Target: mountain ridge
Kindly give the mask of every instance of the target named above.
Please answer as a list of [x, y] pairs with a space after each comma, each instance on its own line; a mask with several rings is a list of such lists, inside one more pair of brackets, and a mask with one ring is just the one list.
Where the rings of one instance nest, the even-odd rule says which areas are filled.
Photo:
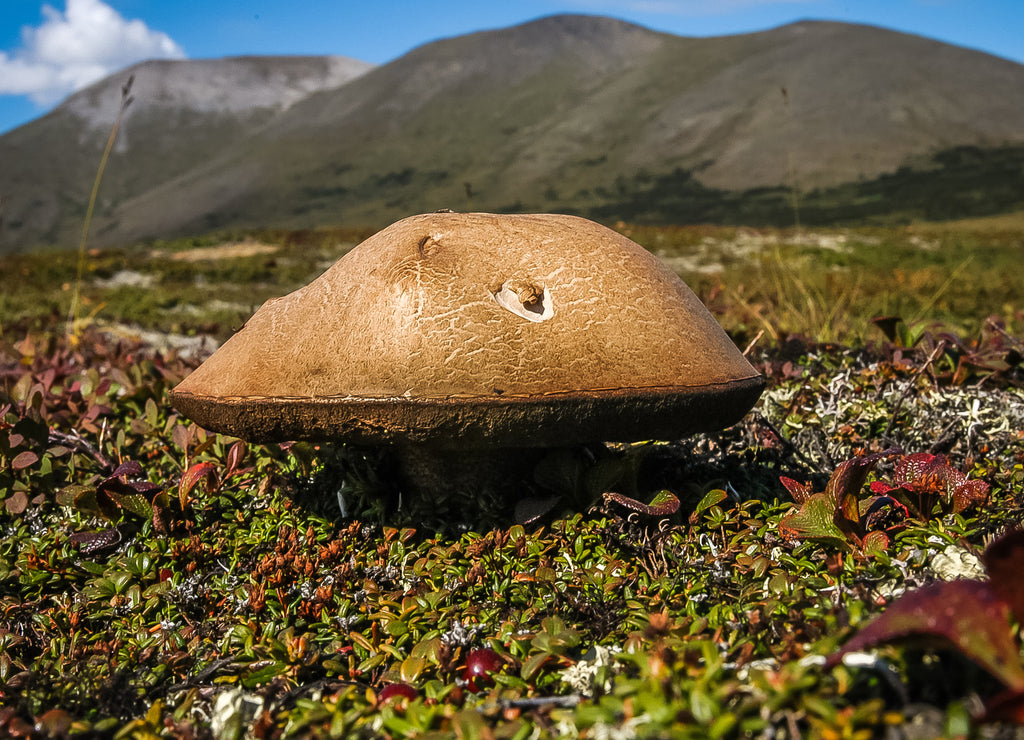
[[262, 109], [282, 110], [316, 91], [340, 86], [373, 68], [372, 64], [341, 56], [273, 56], [246, 55], [213, 59], [177, 60], [148, 60], [128, 67], [69, 96], [55, 109], [75, 115], [91, 126], [109, 127], [117, 116], [119, 84], [131, 77], [143, 95], [136, 98], [126, 117], [128, 122], [139, 109], [152, 108], [168, 109], [185, 108], [200, 113], [246, 113]]
[[[143, 123], [126, 127], [128, 143], [111, 160], [104, 183], [105, 200], [96, 217], [95, 243], [116, 243], [201, 232], [224, 227], [345, 225], [380, 226], [404, 215], [446, 207], [462, 210], [543, 210], [608, 215], [649, 182], [673, 182], [678, 170], [711, 192], [785, 187], [801, 192], [870, 180], [907, 167], [927, 166], [936, 152], [966, 146], [990, 148], [1024, 144], [1024, 65], [979, 52], [881, 28], [826, 21], [803, 21], [755, 33], [709, 38], [674, 36], [602, 16], [561, 16], [429, 42], [384, 65], [360, 71], [342, 84], [317, 88], [244, 125], [194, 128], [190, 150], [179, 142], [154, 143]], [[43, 208], [9, 197], [7, 229], [0, 236], [0, 251], [38, 241], [67, 240], [91, 179], [87, 165], [64, 177], [63, 200]], [[35, 146], [70, 132], [43, 131], [41, 119]], [[0, 138], [0, 158], [13, 157], [9, 134]], [[11, 189], [10, 178], [0, 172], [0, 195]], [[179, 152], [180, 167], [167, 164], [173, 151]]]

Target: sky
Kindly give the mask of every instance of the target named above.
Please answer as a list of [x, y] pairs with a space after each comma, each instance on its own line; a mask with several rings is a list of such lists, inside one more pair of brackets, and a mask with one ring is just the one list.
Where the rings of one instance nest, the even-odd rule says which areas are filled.
[[207, 58], [240, 55], [327, 54], [347, 56], [378, 64], [386, 63], [427, 42], [480, 30], [499, 28], [558, 13], [603, 14], [681, 36], [711, 36], [759, 31], [802, 19], [822, 19], [871, 24], [953, 43], [1024, 63], [1024, 0], [511, 0], [300, 0], [50, 0], [0, 0], [0, 134], [47, 112], [69, 94], [128, 65], [150, 58]]

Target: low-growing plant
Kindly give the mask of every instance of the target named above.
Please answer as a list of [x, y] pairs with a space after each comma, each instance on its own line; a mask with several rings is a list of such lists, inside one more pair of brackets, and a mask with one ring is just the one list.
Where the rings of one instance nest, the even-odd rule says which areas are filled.
[[1024, 344], [1008, 333], [1004, 319], [994, 316], [988, 317], [975, 338], [964, 338], [954, 333], [936, 328], [923, 321], [906, 322], [899, 316], [875, 317], [872, 321], [898, 349], [922, 348], [929, 358], [927, 365], [938, 384], [960, 386], [973, 382], [981, 382], [1007, 372], [1021, 363], [1024, 358]]
[[[30, 334], [0, 343], [0, 726], [0, 734], [109, 736], [400, 737], [430, 734], [467, 737], [748, 736], [865, 736], [906, 725], [923, 704], [949, 725], [972, 719], [948, 699], [968, 692], [958, 671], [932, 673], [867, 671], [845, 664], [824, 670], [823, 661], [901, 591], [933, 580], [944, 548], [967, 554], [1020, 518], [1024, 505], [1024, 439], [1009, 425], [1022, 380], [1012, 369], [991, 374], [982, 386], [941, 386], [1000, 407], [998, 415], [972, 410], [972, 442], [942, 458], [890, 455], [876, 461], [829, 465], [824, 454], [835, 443], [870, 449], [889, 422], [896, 397], [912, 412], [892, 426], [918, 422], [918, 433], [942, 438], [949, 421], [920, 422], [916, 395], [935, 392], [924, 349], [875, 350], [794, 343], [757, 352], [772, 381], [762, 410], [722, 433], [661, 445], [549, 461], [546, 480], [566, 483], [558, 508], [525, 525], [509, 519], [435, 527], [408, 501], [375, 510], [374, 480], [367, 478], [343, 517], [334, 489], [317, 476], [330, 451], [310, 444], [256, 445], [205, 432], [177, 416], [166, 404], [166, 390], [191, 367], [174, 354], [102, 334], [93, 326], [73, 346], [64, 335]], [[864, 543], [880, 528], [890, 548], [869, 558], [843, 556], [855, 540], [780, 536], [794, 521], [794, 505], [778, 501], [778, 476], [815, 482], [800, 487], [810, 498], [840, 466], [831, 489], [838, 500], [857, 499], [856, 535]], [[860, 504], [876, 495], [906, 507], [906, 529], [868, 519]], [[842, 392], [859, 405], [850, 414], [880, 413], [854, 432], [843, 430]], [[982, 477], [991, 486], [986, 505], [958, 509], [965, 483], [973, 496]], [[800, 436], [809, 428], [823, 439], [821, 450]], [[500, 660], [471, 668], [476, 656], [494, 653]], [[462, 499], [445, 503], [449, 511], [470, 509]], [[329, 482], [348, 481], [354, 463]]]
[[[808, 538], [864, 553], [884, 551], [890, 546], [893, 536], [905, 527], [909, 518], [925, 522], [933, 518], [962, 512], [987, 500], [991, 486], [983, 481], [968, 478], [964, 473], [951, 467], [945, 456], [926, 453], [903, 455], [894, 448], [845, 461], [833, 471], [824, 491], [815, 493], [809, 486], [785, 476], [779, 478], [796, 503], [796, 507], [779, 521], [779, 534], [788, 539]], [[882, 460], [899, 456], [891, 482], [876, 480], [865, 489], [867, 478]]]
[[853, 653], [886, 643], [899, 643], [911, 640], [941, 649], [951, 646], [983, 668], [1002, 683], [1006, 691], [987, 698], [977, 718], [983, 722], [1007, 721], [1024, 724], [1024, 660], [1019, 639], [1019, 627], [1024, 621], [1024, 589], [1020, 576], [1024, 568], [1024, 530], [1013, 530], [991, 543], [981, 555], [988, 574], [987, 580], [960, 580], [936, 583], [908, 592], [892, 603], [883, 614], [858, 631], [826, 664], [833, 668]]
[[980, 479], [969, 479], [965, 473], [952, 467], [946, 456], [927, 453], [916, 453], [901, 456], [895, 467], [891, 481], [880, 480], [870, 483], [870, 491], [879, 496], [887, 496], [899, 502], [911, 516], [920, 521], [926, 521], [934, 517], [961, 513], [969, 508], [982, 505], [987, 501], [990, 491], [990, 485]]

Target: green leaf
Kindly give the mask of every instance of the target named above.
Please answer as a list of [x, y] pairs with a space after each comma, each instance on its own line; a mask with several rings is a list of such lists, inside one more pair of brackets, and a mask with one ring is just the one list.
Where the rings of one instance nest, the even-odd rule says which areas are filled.
[[849, 543], [843, 531], [836, 526], [834, 519], [836, 509], [833, 497], [827, 493], [818, 493], [812, 495], [798, 508], [785, 515], [778, 524], [780, 535], [788, 539], [805, 538], [830, 541], [842, 547], [848, 547]]
[[719, 504], [728, 498], [727, 492], [722, 489], [713, 489], [706, 494], [697, 505], [691, 517], [691, 523], [695, 523], [695, 519], [699, 517], [703, 512], [710, 508]]
[[419, 677], [427, 665], [427, 661], [422, 658], [410, 656], [401, 662], [400, 671], [401, 680], [406, 683], [414, 683]]
[[152, 516], [152, 506], [145, 496], [136, 493], [128, 494], [113, 492], [108, 492], [108, 496], [117, 504], [122, 508], [142, 518], [147, 519]]
[[438, 637], [422, 640], [413, 647], [410, 653], [411, 658], [423, 659], [435, 664], [441, 662], [439, 657], [444, 646], [443, 641]]
[[891, 448], [881, 452], [844, 461], [838, 465], [828, 481], [825, 493], [829, 496], [836, 507], [841, 508], [847, 518], [854, 522], [858, 520], [858, 501], [860, 492], [869, 474], [883, 458], [898, 454], [897, 449]]
[[540, 652], [530, 655], [524, 662], [521, 669], [520, 674], [523, 679], [530, 682], [539, 672], [544, 663], [551, 657], [549, 653], [545, 652]]
[[242, 685], [248, 688], [252, 688], [266, 683], [272, 679], [287, 672], [289, 668], [288, 664], [280, 661], [276, 661], [246, 674], [242, 678]]

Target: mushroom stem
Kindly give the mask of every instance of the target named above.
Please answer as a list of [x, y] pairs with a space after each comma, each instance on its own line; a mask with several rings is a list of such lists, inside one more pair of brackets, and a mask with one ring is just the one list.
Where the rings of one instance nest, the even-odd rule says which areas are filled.
[[401, 488], [408, 493], [431, 500], [462, 496], [473, 498], [483, 495], [498, 497], [510, 503], [531, 493], [530, 487], [535, 466], [551, 450], [546, 448], [447, 449], [417, 445], [406, 445], [394, 449], [394, 456]]

